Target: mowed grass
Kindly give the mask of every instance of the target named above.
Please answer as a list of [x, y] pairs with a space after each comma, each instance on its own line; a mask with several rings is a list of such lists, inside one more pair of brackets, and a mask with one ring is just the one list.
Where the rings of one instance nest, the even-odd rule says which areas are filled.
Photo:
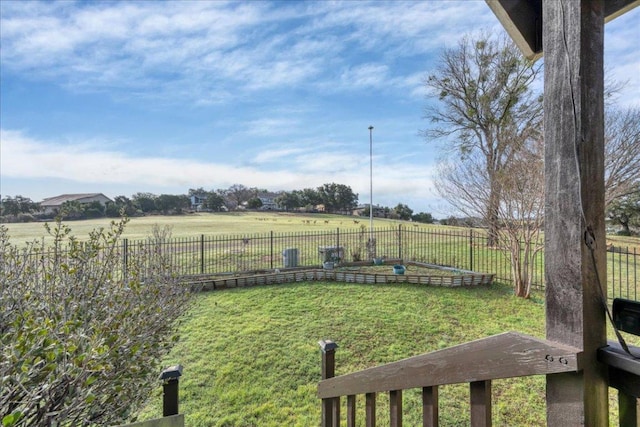
[[[182, 364], [185, 370], [180, 383], [180, 409], [186, 416], [186, 425], [195, 426], [317, 426], [320, 419], [320, 401], [315, 394], [320, 375], [319, 339], [333, 339], [339, 346], [336, 355], [336, 370], [338, 375], [397, 360], [510, 330], [516, 330], [540, 337], [544, 336], [544, 310], [541, 298], [526, 300], [514, 298], [510, 288], [501, 284], [488, 287], [451, 289], [409, 285], [366, 285], [315, 282], [228, 290], [195, 295], [194, 305], [185, 316], [180, 327], [182, 338], [165, 361], [164, 365]], [[494, 425], [544, 425], [544, 377], [531, 377], [519, 379], [494, 381]], [[441, 426], [469, 425], [468, 384], [441, 387]], [[420, 425], [421, 404], [419, 390], [410, 390], [404, 393], [405, 425]], [[161, 415], [161, 394], [159, 386], [152, 400], [142, 414], [143, 419]], [[388, 419], [388, 396], [381, 394], [378, 398], [378, 419], [384, 422]], [[359, 400], [359, 426], [364, 423], [364, 404]]]
[[[123, 237], [131, 239], [143, 239], [151, 236], [154, 227], [170, 227], [173, 237], [190, 237], [206, 235], [243, 234], [278, 232], [319, 231], [341, 229], [357, 229], [364, 224], [368, 230], [369, 217], [361, 217], [327, 214], [311, 214], [276, 212], [230, 212], [228, 213], [199, 213], [171, 216], [154, 215], [130, 218]], [[30, 223], [5, 223], [13, 242], [20, 243], [42, 238], [47, 235], [42, 221]], [[401, 224], [420, 230], [448, 230], [465, 232], [469, 228], [426, 224], [380, 218], [374, 218], [373, 222], [374, 228], [396, 227]], [[63, 222], [72, 228], [73, 234], [81, 240], [85, 239], [92, 230], [108, 227], [113, 218], [101, 218], [89, 220], [67, 221]], [[640, 251], [640, 238], [608, 235], [607, 243]]]
[[[150, 236], [155, 226], [168, 227], [172, 230], [172, 237], [193, 237], [203, 235], [245, 234], [260, 233], [334, 230], [337, 228], [352, 229], [364, 224], [368, 227], [368, 218], [328, 214], [308, 214], [276, 212], [232, 212], [228, 213], [198, 213], [174, 216], [150, 216], [130, 218], [123, 237], [131, 239], [143, 239]], [[4, 224], [9, 230], [12, 241], [16, 243], [21, 243], [44, 237], [46, 233], [43, 223], [39, 222], [31, 223], [12, 223]], [[67, 225], [71, 227], [75, 236], [82, 240], [86, 238], [91, 230], [103, 227], [107, 228], [113, 219], [109, 218], [91, 219], [93, 220], [65, 221]], [[374, 218], [374, 227], [387, 227], [409, 222], [378, 218]], [[421, 224], [422, 229], [438, 227], [433, 225]]]
[[[339, 346], [336, 355], [336, 375], [345, 374], [507, 331], [516, 331], [543, 338], [545, 333], [543, 295], [535, 295], [529, 301], [514, 297], [511, 287], [500, 284], [484, 287], [447, 289], [408, 284], [382, 285], [366, 285], [317, 282], [247, 288], [238, 288], [195, 295], [193, 304], [180, 323], [181, 339], [165, 360], [164, 366], [183, 364], [184, 372], [180, 382], [180, 412], [185, 414], [187, 426], [297, 426], [319, 426], [321, 401], [315, 396], [321, 373], [320, 339], [333, 339]], [[542, 376], [493, 381], [493, 423], [497, 426], [545, 426], [545, 380]], [[469, 425], [469, 399], [468, 384], [440, 387], [440, 426]], [[421, 425], [421, 390], [408, 390], [403, 393], [404, 422], [409, 426]], [[161, 388], [159, 384], [139, 419], [155, 418], [161, 415]], [[379, 393], [377, 400], [377, 418], [384, 426], [388, 421], [388, 395]], [[610, 388], [611, 425], [617, 425], [617, 393]], [[358, 396], [358, 426], [364, 426], [364, 396]], [[627, 337], [630, 344], [640, 345], [639, 337]], [[344, 398], [342, 413], [346, 413]]]

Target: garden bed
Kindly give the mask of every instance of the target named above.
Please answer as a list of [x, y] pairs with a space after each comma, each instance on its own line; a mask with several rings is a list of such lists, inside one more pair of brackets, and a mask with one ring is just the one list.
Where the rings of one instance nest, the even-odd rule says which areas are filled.
[[487, 285], [492, 283], [495, 275], [456, 269], [421, 263], [409, 262], [403, 264], [406, 269], [404, 274], [394, 274], [393, 266], [401, 263], [400, 261], [378, 266], [362, 263], [342, 265], [333, 269], [321, 269], [317, 268], [280, 270], [245, 275], [196, 277], [189, 278], [186, 282], [190, 284], [198, 291], [205, 291], [230, 288], [252, 286], [309, 281], [332, 281], [350, 283], [388, 284], [393, 283], [409, 283], [448, 287]]

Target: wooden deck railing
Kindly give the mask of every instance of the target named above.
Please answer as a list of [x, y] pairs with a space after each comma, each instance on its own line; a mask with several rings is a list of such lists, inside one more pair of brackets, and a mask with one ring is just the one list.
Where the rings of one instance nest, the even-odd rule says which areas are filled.
[[632, 346], [629, 347], [634, 357], [626, 353], [618, 343], [610, 341], [607, 346], [598, 350], [598, 360], [608, 366], [609, 382], [609, 386], [618, 390], [619, 422], [620, 426], [638, 427], [640, 424], [640, 357], [640, 348]]
[[356, 395], [362, 394], [366, 396], [365, 423], [367, 427], [374, 427], [376, 423], [375, 409], [376, 393], [389, 393], [390, 426], [402, 427], [402, 394], [405, 389], [422, 389], [423, 426], [438, 426], [438, 387], [446, 384], [469, 383], [470, 391], [470, 416], [472, 426], [491, 426], [491, 380], [534, 375], [547, 375], [581, 370], [582, 353], [579, 349], [513, 332], [508, 332], [437, 351], [349, 374], [335, 377], [335, 352], [337, 345], [331, 341], [320, 341], [322, 352], [323, 378], [318, 387], [318, 394], [322, 401], [322, 427], [336, 427], [340, 425], [340, 398], [346, 395], [347, 409], [347, 427], [356, 426]]
[[[339, 427], [341, 422], [340, 397], [346, 397], [346, 426], [351, 427], [356, 425], [356, 395], [365, 395], [365, 426], [372, 427], [376, 426], [376, 393], [389, 393], [390, 427], [402, 427], [402, 392], [408, 389], [422, 389], [422, 426], [437, 426], [439, 422], [438, 397], [438, 386], [460, 383], [469, 383], [470, 393], [470, 416], [471, 426], [491, 426], [491, 380], [536, 375], [550, 375], [567, 372], [579, 372], [582, 368], [582, 350], [514, 332], [508, 332], [437, 351], [349, 374], [335, 377], [335, 352], [338, 345], [332, 341], [324, 340], [319, 342], [322, 352], [322, 380], [318, 386], [318, 395], [322, 400], [322, 427]], [[640, 361], [626, 354], [616, 343], [598, 350], [598, 359], [609, 366], [610, 386], [619, 390], [620, 426], [639, 426], [638, 399], [640, 395]], [[633, 348], [634, 354], [640, 354], [640, 348]]]

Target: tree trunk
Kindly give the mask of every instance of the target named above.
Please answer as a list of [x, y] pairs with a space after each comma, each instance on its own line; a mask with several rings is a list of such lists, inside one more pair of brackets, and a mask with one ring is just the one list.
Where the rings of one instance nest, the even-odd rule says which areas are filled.
[[495, 181], [491, 185], [487, 210], [485, 217], [485, 221], [487, 222], [487, 247], [496, 247], [499, 242], [499, 215], [500, 193], [498, 186]]

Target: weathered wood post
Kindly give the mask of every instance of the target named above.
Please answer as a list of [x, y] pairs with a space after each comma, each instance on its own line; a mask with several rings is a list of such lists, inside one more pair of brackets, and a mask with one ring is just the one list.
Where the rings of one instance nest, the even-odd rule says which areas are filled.
[[545, 264], [547, 339], [583, 349], [582, 373], [547, 375], [547, 425], [608, 425], [607, 375], [605, 368], [596, 358], [596, 350], [606, 344], [606, 327], [604, 307], [606, 303], [606, 270], [604, 212], [604, 156], [603, 79], [604, 23], [617, 17], [640, 5], [640, 0], [485, 0], [525, 56], [533, 60], [545, 55], [544, 98], [545, 185]]
[[[330, 340], [321, 340], [319, 343], [322, 353], [322, 362], [321, 379], [333, 378], [335, 375], [335, 351], [338, 346], [336, 343]], [[340, 418], [339, 411], [340, 403], [339, 398], [326, 398], [322, 400], [322, 418], [321, 425], [324, 427], [338, 427]]]
[[606, 294], [606, 269], [604, 203], [603, 57], [604, 35], [604, 0], [553, 0], [543, 4], [542, 37], [545, 58], [544, 83], [545, 197], [545, 268], [546, 290], [546, 335], [547, 339], [584, 349], [583, 372], [547, 375], [547, 422], [549, 426], [608, 425], [608, 403], [606, 367], [596, 360], [596, 350], [606, 344], [606, 327], [602, 296]]

